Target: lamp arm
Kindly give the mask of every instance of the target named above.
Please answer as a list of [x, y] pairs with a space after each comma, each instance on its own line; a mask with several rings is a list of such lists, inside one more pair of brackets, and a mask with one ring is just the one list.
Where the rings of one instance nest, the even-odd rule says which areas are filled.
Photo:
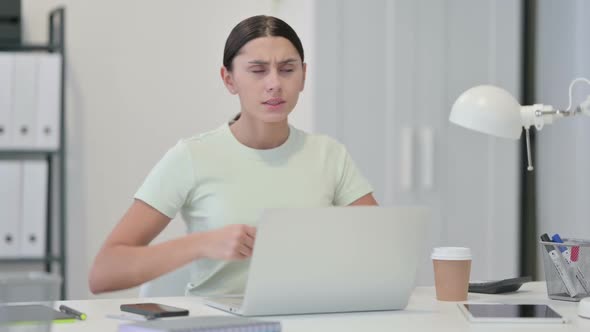
[[576, 107], [576, 114], [580, 113], [587, 116], [590, 116], [590, 95], [588, 95], [586, 99]]
[[[572, 104], [572, 90], [574, 85], [578, 82], [584, 82], [590, 85], [590, 80], [587, 79], [583, 77], [580, 77], [575, 79], [570, 83], [569, 90], [569, 101], [567, 111], [571, 110]], [[588, 96], [585, 102], [588, 102], [590, 97], [590, 96]], [[590, 115], [588, 114], [586, 113], [586, 115]]]
[[527, 159], [528, 165], [527, 170], [530, 171], [534, 170], [532, 162], [530, 140], [530, 127], [533, 126], [538, 130], [542, 129], [545, 123], [552, 123], [553, 118], [554, 114], [552, 106], [548, 105], [536, 104], [535, 105], [525, 106], [521, 106], [520, 111], [521, 123], [525, 130], [526, 145], [527, 151]]
[[541, 130], [545, 124], [551, 124], [556, 119], [583, 114], [583, 115], [590, 116], [590, 95], [587, 96], [585, 100], [572, 110], [572, 89], [576, 82], [584, 82], [590, 85], [590, 80], [583, 78], [577, 78], [570, 83], [569, 90], [569, 104], [566, 110], [555, 109], [550, 105], [536, 104], [528, 106], [522, 106], [520, 112], [522, 125], [525, 129], [528, 165], [527, 170], [531, 171], [534, 169], [532, 163], [530, 141], [530, 135], [529, 131], [531, 126], [534, 126], [537, 130]]
[[535, 113], [536, 116], [551, 115], [555, 118], [565, 117], [577, 115], [580, 111], [579, 105], [576, 109], [572, 110], [561, 110], [557, 109], [545, 110], [537, 110]]
[[531, 128], [525, 128], [526, 139], [527, 157], [528, 166], [527, 169], [529, 171], [533, 171], [534, 169], [533, 165], [532, 164], [531, 151], [530, 142], [530, 138], [529, 129]]
[[552, 109], [554, 108], [551, 105], [536, 104], [532, 105], [526, 106], [521, 106], [520, 113], [522, 126], [527, 129], [533, 126], [538, 130], [541, 130], [545, 124], [549, 124], [553, 123], [554, 118], [562, 117], [561, 111]]
[[590, 117], [590, 95], [587, 96], [585, 100], [572, 110], [572, 91], [575, 84], [579, 82], [584, 82], [590, 85], [590, 80], [581, 77], [575, 79], [570, 83], [569, 90], [569, 103], [567, 109], [564, 110], [556, 109], [549, 105], [537, 104], [530, 106], [525, 106], [521, 107], [521, 118], [522, 124], [525, 129], [529, 128], [534, 125], [537, 130], [541, 130], [545, 124], [552, 124], [554, 119], [556, 119], [583, 114]]
[[527, 153], [527, 159], [528, 163], [527, 170], [530, 171], [534, 170], [532, 163], [530, 140], [530, 127], [533, 126], [539, 131], [547, 124], [552, 124], [554, 120], [564, 117], [573, 116], [577, 114], [582, 113], [590, 116], [590, 95], [585, 102], [586, 111], [582, 111], [582, 104], [573, 110], [563, 110], [555, 109], [550, 105], [536, 104], [528, 106], [522, 106], [520, 112], [522, 125], [525, 130]]
[[521, 106], [521, 121], [524, 128], [529, 128], [534, 125], [537, 130], [541, 130], [545, 124], [552, 124], [554, 120], [565, 117], [569, 117], [579, 115], [583, 115], [590, 116], [590, 96], [589, 94], [585, 101], [572, 110], [563, 110], [555, 109], [550, 105], [537, 104], [529, 106]]

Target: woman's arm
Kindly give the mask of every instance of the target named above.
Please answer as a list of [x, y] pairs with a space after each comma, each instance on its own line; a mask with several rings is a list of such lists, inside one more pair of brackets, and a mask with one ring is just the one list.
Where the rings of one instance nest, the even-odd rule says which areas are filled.
[[348, 205], [351, 206], [356, 206], [365, 205], [374, 206], [378, 205], [377, 201], [375, 199], [372, 194], [372, 192], [361, 197], [355, 201]]
[[89, 275], [89, 284], [91, 292], [98, 293], [124, 289], [137, 286], [178, 268], [194, 260], [207, 257], [215, 259], [232, 260], [246, 259], [251, 256], [255, 235], [255, 228], [247, 225], [231, 225], [213, 231], [193, 233], [178, 238], [154, 245], [147, 245], [167, 226], [171, 219], [146, 203], [136, 199], [121, 220], [108, 237], [95, 259]]

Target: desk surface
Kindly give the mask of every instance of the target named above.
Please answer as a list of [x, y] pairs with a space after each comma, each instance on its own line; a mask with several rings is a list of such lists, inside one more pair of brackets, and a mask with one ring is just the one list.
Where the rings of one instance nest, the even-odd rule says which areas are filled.
[[[469, 302], [536, 303], [549, 304], [568, 320], [568, 324], [560, 325], [485, 323], [472, 324], [467, 321], [455, 303], [436, 301], [433, 287], [419, 287], [415, 289], [406, 310], [396, 311], [325, 314], [267, 317], [259, 319], [280, 320], [283, 325], [283, 331], [288, 332], [304, 331], [309, 332], [320, 331], [324, 332], [335, 331], [343, 332], [352, 331], [471, 331], [556, 331], [590, 331], [590, 320], [577, 316], [577, 303], [549, 300], [546, 294], [545, 284], [542, 282], [526, 283], [518, 293], [499, 295], [469, 294]], [[65, 304], [88, 314], [88, 320], [67, 324], [58, 324], [46, 331], [59, 332], [65, 331], [102, 332], [117, 331], [117, 326], [125, 321], [105, 317], [109, 314], [120, 314], [119, 305], [123, 303], [148, 302], [152, 301], [190, 309], [191, 316], [206, 315], [224, 315], [224, 312], [203, 305], [200, 298], [192, 297], [164, 297], [158, 298], [64, 301], [53, 303], [54, 307], [58, 308], [60, 304]], [[20, 330], [11, 328], [11, 332]]]

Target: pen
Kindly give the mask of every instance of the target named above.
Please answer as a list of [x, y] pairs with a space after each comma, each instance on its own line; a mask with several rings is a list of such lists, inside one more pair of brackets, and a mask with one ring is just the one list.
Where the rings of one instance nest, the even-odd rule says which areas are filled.
[[[589, 290], [589, 286], [582, 272], [576, 262], [577, 256], [575, 260], [571, 258], [570, 252], [568, 248], [564, 246], [558, 246], [558, 247], [562, 254], [567, 264], [572, 268], [573, 268], [577, 279], [583, 288], [586, 294], [590, 294]], [[559, 234], [554, 234], [552, 238], [553, 242], [560, 243], [565, 242], [561, 238]]]
[[[573, 284], [561, 259], [561, 255], [558, 252], [553, 245], [544, 245], [544, 246], [552, 261], [565, 287], [568, 294], [572, 297], [579, 295]], [[552, 242], [548, 235], [546, 233], [540, 236], [543, 242]]]
[[87, 317], [86, 314], [85, 314], [74, 309], [65, 305], [60, 305], [59, 309], [60, 311], [74, 316], [78, 319], [81, 320], [86, 320]]

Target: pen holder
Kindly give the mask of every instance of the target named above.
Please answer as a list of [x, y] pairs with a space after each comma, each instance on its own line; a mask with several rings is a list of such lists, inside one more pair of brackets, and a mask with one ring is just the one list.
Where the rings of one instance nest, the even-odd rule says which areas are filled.
[[590, 241], [586, 240], [572, 239], [563, 239], [563, 243], [548, 242], [540, 241], [540, 248], [542, 252], [545, 277], [547, 286], [547, 290], [549, 298], [557, 300], [574, 301], [580, 301], [582, 298], [590, 296]]

